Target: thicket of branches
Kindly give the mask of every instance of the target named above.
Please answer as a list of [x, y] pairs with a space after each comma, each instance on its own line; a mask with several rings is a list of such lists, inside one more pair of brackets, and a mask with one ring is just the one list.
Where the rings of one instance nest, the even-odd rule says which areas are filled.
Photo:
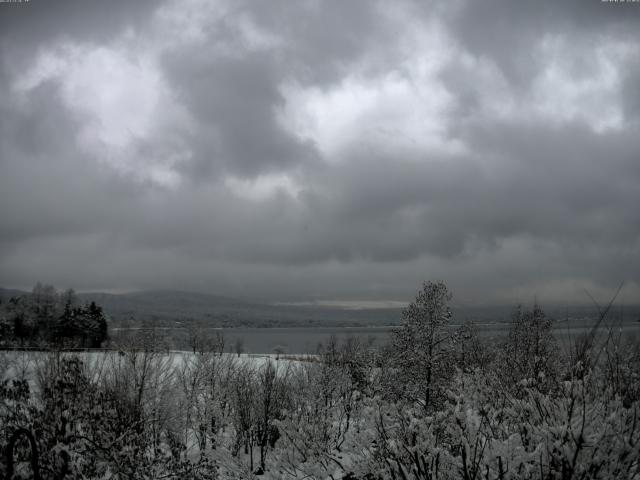
[[[384, 349], [375, 349], [357, 338], [330, 340], [304, 361], [254, 359], [224, 352], [224, 338], [194, 339], [191, 353], [170, 354], [155, 333], [141, 332], [110, 354], [12, 353], [0, 360], [4, 380], [0, 385], [0, 446], [5, 452], [13, 434], [23, 428], [32, 433], [37, 443], [40, 478], [158, 479], [163, 478], [386, 479], [541, 479], [640, 478], [640, 349], [606, 329], [606, 309], [594, 330], [562, 349], [551, 333], [552, 323], [539, 306], [515, 309], [509, 334], [498, 342], [487, 343], [472, 322], [453, 329], [448, 305], [452, 296], [443, 283], [425, 283], [415, 301], [404, 312], [402, 326]], [[23, 437], [14, 445], [16, 478], [31, 478], [30, 447]], [[7, 461], [0, 464], [0, 478], [8, 476]]]

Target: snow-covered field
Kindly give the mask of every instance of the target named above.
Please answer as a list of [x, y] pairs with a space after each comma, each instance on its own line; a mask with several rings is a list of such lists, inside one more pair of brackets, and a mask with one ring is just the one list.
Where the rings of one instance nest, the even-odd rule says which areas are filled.
[[[38, 370], [42, 371], [46, 363], [58, 357], [75, 357], [79, 358], [90, 377], [97, 379], [109, 370], [129, 361], [124, 352], [112, 351], [97, 352], [93, 351], [69, 352], [28, 351], [15, 350], [13, 351], [0, 351], [0, 381], [8, 379], [26, 379], [32, 389], [38, 388]], [[238, 367], [246, 366], [256, 369], [264, 367], [267, 362], [272, 362], [281, 372], [304, 361], [314, 361], [318, 356], [310, 355], [242, 354], [224, 353], [215, 357], [221, 360], [235, 362]], [[198, 354], [185, 351], [171, 351], [161, 354], [155, 354], [154, 361], [164, 369], [167, 373], [178, 372], [189, 363], [197, 360]]]

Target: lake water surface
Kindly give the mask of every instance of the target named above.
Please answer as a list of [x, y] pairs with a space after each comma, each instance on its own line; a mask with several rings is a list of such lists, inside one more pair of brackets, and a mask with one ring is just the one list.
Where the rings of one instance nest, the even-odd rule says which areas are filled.
[[[233, 352], [236, 341], [239, 337], [243, 344], [243, 351], [247, 353], [273, 353], [277, 350], [290, 354], [315, 354], [320, 343], [326, 344], [333, 335], [341, 342], [350, 337], [356, 337], [365, 342], [369, 342], [375, 345], [382, 345], [389, 340], [391, 332], [398, 327], [390, 326], [382, 327], [326, 327], [256, 328], [238, 328], [206, 329], [203, 334], [214, 336], [218, 331], [224, 335], [226, 345], [225, 350]], [[567, 345], [580, 335], [589, 332], [588, 324], [573, 325], [567, 329], [567, 325], [560, 322], [554, 327], [554, 334], [561, 344]], [[484, 338], [496, 338], [506, 335], [508, 330], [508, 324], [500, 323], [477, 324], [480, 336]], [[640, 337], [640, 323], [635, 322], [612, 327], [612, 332], [616, 335], [620, 334], [624, 338]], [[168, 329], [166, 334], [175, 340], [177, 348], [187, 348], [184, 329]], [[602, 335], [609, 331], [602, 329]]]

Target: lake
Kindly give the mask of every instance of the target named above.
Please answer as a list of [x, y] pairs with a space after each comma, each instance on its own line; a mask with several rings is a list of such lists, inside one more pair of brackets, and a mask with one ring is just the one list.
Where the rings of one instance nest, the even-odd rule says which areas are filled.
[[[241, 339], [244, 352], [257, 354], [272, 353], [277, 349], [289, 354], [315, 354], [320, 343], [326, 343], [333, 335], [340, 341], [350, 337], [357, 337], [364, 341], [380, 346], [387, 342], [393, 329], [398, 327], [390, 326], [380, 327], [298, 327], [282, 328], [215, 328], [200, 330], [205, 335], [215, 336], [218, 332], [223, 334], [227, 351], [233, 351], [237, 338]], [[573, 324], [568, 329], [565, 322], [559, 322], [555, 325], [554, 332], [560, 343], [566, 345], [570, 343], [578, 336], [589, 331], [588, 323]], [[496, 338], [507, 334], [508, 324], [500, 323], [481, 323], [477, 325], [480, 336], [484, 338]], [[166, 328], [161, 330], [172, 340], [174, 348], [183, 349], [188, 347], [186, 329]], [[621, 335], [625, 338], [633, 338], [640, 335], [640, 323], [635, 322], [613, 327], [613, 332]], [[125, 333], [125, 329], [114, 329], [115, 338]], [[126, 329], [130, 332], [138, 329]]]

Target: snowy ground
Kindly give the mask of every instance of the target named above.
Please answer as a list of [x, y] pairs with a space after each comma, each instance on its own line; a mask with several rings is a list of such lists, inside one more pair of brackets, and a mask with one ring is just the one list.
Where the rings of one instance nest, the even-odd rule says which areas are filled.
[[[37, 371], [48, 361], [59, 355], [65, 357], [78, 357], [83, 363], [88, 374], [96, 378], [113, 366], [123, 362], [125, 358], [122, 352], [114, 351], [97, 352], [93, 351], [69, 352], [23, 351], [0, 351], [0, 381], [11, 379], [26, 379], [32, 389], [37, 389], [38, 385]], [[314, 355], [238, 354], [222, 353], [222, 359], [233, 359], [241, 365], [246, 365], [256, 368], [262, 368], [268, 361], [282, 369], [308, 361], [315, 361], [318, 357]], [[178, 371], [186, 362], [194, 360], [196, 355], [191, 352], [183, 351], [170, 351], [160, 356], [159, 363], [168, 370]]]

